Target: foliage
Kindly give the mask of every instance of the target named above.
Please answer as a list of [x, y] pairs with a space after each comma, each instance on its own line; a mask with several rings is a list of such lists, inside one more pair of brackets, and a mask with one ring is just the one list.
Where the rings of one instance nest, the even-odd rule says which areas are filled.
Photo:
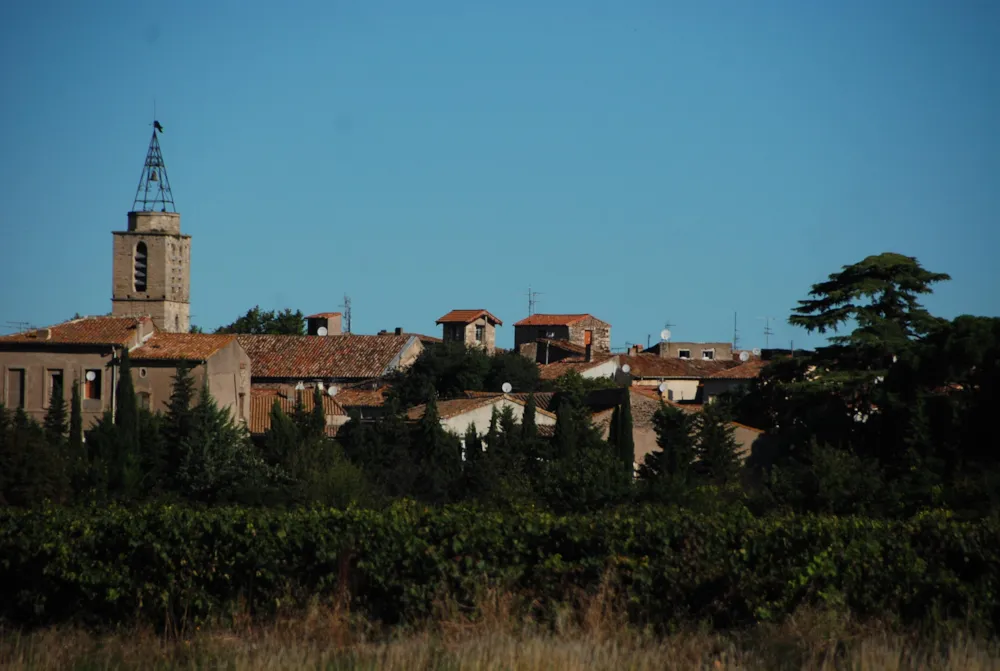
[[66, 406], [62, 384], [52, 384], [48, 401], [48, 407], [43, 422], [46, 438], [50, 444], [55, 445], [61, 444], [67, 432], [67, 419]]
[[650, 484], [652, 489], [656, 489], [686, 486], [691, 481], [692, 466], [696, 456], [696, 443], [694, 435], [697, 422], [695, 417], [674, 406], [669, 406], [662, 402], [652, 419], [660, 450], [647, 455], [639, 471], [640, 478]]
[[411, 440], [411, 448], [418, 475], [415, 484], [414, 491], [420, 499], [432, 503], [443, 503], [452, 499], [459, 489], [462, 470], [462, 455], [460, 440], [441, 426], [436, 401], [433, 396], [426, 405], [423, 414], [413, 429]]
[[699, 469], [712, 484], [724, 485], [733, 481], [737, 478], [740, 468], [740, 458], [737, 452], [738, 447], [736, 442], [727, 407], [721, 403], [709, 403], [701, 413], [697, 422], [697, 449]]
[[262, 311], [259, 306], [254, 306], [247, 313], [228, 325], [217, 328], [215, 333], [266, 335], [305, 335], [305, 319], [303, 314], [300, 310], [292, 311], [289, 307], [279, 311]]
[[0, 509], [0, 619], [16, 625], [41, 625], [70, 620], [99, 624], [134, 622], [191, 626], [233, 613], [241, 602], [254, 614], [265, 615], [292, 604], [348, 594], [350, 611], [386, 622], [413, 622], [427, 617], [444, 595], [460, 604], [473, 603], [484, 582], [528, 596], [540, 617], [554, 620], [570, 593], [595, 594], [603, 584], [628, 607], [628, 617], [637, 625], [667, 630], [695, 621], [721, 627], [780, 621], [806, 606], [835, 608], [861, 619], [889, 616], [903, 623], [932, 624], [955, 618], [995, 632], [1000, 622], [995, 593], [1000, 582], [999, 521], [959, 522], [945, 513], [931, 512], [896, 522], [854, 517], [784, 515], [758, 519], [735, 510], [704, 515], [661, 506], [564, 516], [529, 510], [493, 512], [470, 506], [426, 507], [403, 501], [381, 511], [301, 507], [290, 510], [169, 506]]

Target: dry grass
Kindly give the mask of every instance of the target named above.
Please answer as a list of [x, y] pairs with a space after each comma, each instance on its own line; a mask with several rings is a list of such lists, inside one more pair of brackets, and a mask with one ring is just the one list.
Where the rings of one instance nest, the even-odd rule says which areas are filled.
[[779, 669], [873, 670], [932, 669], [971, 671], [1000, 670], [1000, 648], [996, 643], [959, 636], [935, 639], [897, 632], [875, 625], [862, 626], [834, 613], [802, 612], [784, 624], [724, 635], [694, 629], [662, 638], [628, 627], [606, 592], [565, 609], [554, 624], [543, 626], [529, 618], [530, 603], [497, 591], [485, 590], [472, 618], [454, 604], [443, 601], [433, 619], [421, 627], [383, 631], [338, 609], [315, 607], [306, 612], [260, 624], [243, 617], [227, 625], [166, 635], [146, 629], [99, 635], [65, 627], [25, 634], [0, 629], [0, 668], [14, 670], [75, 669], [338, 669], [405, 669], [548, 670]]

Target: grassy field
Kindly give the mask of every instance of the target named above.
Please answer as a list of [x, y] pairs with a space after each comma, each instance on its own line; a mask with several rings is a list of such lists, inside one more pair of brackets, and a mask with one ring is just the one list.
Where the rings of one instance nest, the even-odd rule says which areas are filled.
[[568, 612], [563, 620], [543, 627], [512, 613], [500, 599], [492, 609], [480, 609], [473, 621], [447, 613], [424, 626], [383, 631], [333, 609], [313, 608], [308, 612], [262, 624], [243, 619], [221, 626], [190, 631], [156, 632], [145, 629], [100, 634], [67, 627], [26, 633], [0, 629], [0, 668], [12, 670], [43, 669], [387, 669], [606, 670], [635, 669], [873, 669], [941, 669], [969, 671], [1000, 670], [1000, 646], [995, 642], [954, 633], [933, 635], [892, 631], [889, 627], [851, 622], [834, 613], [801, 612], [780, 626], [767, 626], [723, 635], [694, 629], [659, 638], [627, 627], [600, 605]]

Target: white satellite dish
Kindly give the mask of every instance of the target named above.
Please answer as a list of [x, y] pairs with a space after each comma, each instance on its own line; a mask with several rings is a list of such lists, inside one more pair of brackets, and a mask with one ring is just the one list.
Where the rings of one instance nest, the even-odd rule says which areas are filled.
[[328, 333], [328, 329], [324, 326], [320, 326], [317, 330], [317, 335], [320, 336], [326, 336]]
[[95, 371], [88, 371], [85, 376], [87, 381], [93, 381], [96, 379], [96, 375]]
[[666, 382], [661, 382], [659, 386], [658, 385], [658, 389], [661, 393], [665, 393], [667, 390], [667, 386]]
[[626, 364], [621, 367], [622, 372], [627, 374], [629, 373], [631, 369], [630, 365]]
[[743, 351], [739, 353], [739, 358], [741, 362], [745, 362], [749, 360], [750, 356], [750, 355], [747, 351]]
[[508, 382], [506, 382], [502, 384], [502, 391], [505, 393], [510, 393], [512, 390], [512, 385]]
[[305, 388], [304, 383], [300, 381], [295, 386], [295, 390], [298, 391], [303, 391]]
[[336, 387], [332, 386], [328, 387], [327, 392], [328, 396], [333, 397], [336, 393]]
[[671, 332], [669, 329], [665, 329], [660, 332], [660, 337], [662, 341], [668, 341], [671, 336]]
[[752, 352], [754, 356], [760, 356], [762, 352], [760, 348], [753, 348]]

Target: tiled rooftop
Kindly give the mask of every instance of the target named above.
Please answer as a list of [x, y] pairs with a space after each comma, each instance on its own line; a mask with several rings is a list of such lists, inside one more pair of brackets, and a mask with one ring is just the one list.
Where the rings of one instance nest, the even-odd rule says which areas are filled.
[[[34, 344], [49, 345], [72, 344], [107, 345], [127, 346], [134, 337], [137, 329], [141, 323], [150, 321], [149, 317], [122, 317], [102, 316], [100, 317], [86, 317], [72, 320], [53, 326], [0, 337], [0, 344]], [[147, 324], [147, 328], [152, 328], [151, 324]]]
[[[555, 392], [534, 392], [536, 408], [540, 410], [550, 411], [554, 410], [553, 403]], [[468, 398], [474, 398], [493, 397], [502, 395], [502, 392], [468, 391], [464, 392]], [[530, 392], [513, 392], [506, 395], [511, 399], [516, 400], [522, 403], [527, 403], [528, 397], [532, 395]]]
[[[526, 403], [527, 394], [523, 394], [525, 401], [511, 394], [493, 393], [465, 392], [469, 394], [477, 394], [472, 397], [444, 400], [436, 402], [441, 419], [448, 419], [485, 406], [491, 405], [503, 399], [522, 405]], [[409, 409], [406, 416], [411, 420], [419, 420], [423, 415], [427, 405], [420, 405]], [[555, 418], [554, 414], [541, 408], [537, 408], [538, 413]]]
[[436, 320], [436, 324], [451, 323], [469, 324], [481, 317], [486, 317], [487, 320], [498, 325], [502, 325], [502, 321], [485, 309], [465, 309], [463, 310], [453, 310]]
[[586, 351], [586, 347], [572, 343], [567, 340], [559, 339], [539, 338], [535, 341], [540, 344], [558, 348], [568, 352], [584, 355]]
[[539, 375], [542, 380], [555, 380], [571, 371], [575, 371], [581, 374], [597, 366], [604, 364], [617, 355], [602, 354], [594, 354], [591, 361], [585, 361], [583, 357], [576, 356], [563, 359], [559, 362], [547, 364], [539, 364]]
[[251, 370], [254, 378], [283, 378], [287, 379], [308, 378], [338, 378], [342, 379], [379, 377], [385, 374], [411, 341], [411, 336], [399, 335], [349, 335], [330, 336], [240, 335], [236, 337], [251, 359]]
[[769, 362], [758, 359], [752, 359], [745, 362], [740, 362], [739, 365], [726, 369], [718, 371], [707, 376], [708, 379], [732, 380], [752, 379], [759, 377], [763, 368], [767, 366]]
[[647, 354], [640, 354], [632, 356], [621, 356], [619, 363], [623, 366], [627, 364], [630, 368], [630, 374], [634, 377], [661, 378], [685, 378], [700, 379], [708, 377], [713, 374], [734, 367], [738, 362], [729, 361], [668, 358]]
[[517, 322], [514, 326], [568, 326], [592, 316], [588, 314], [534, 314]]
[[130, 353], [132, 359], [152, 359], [204, 361], [220, 350], [236, 340], [236, 336], [229, 334], [206, 334], [172, 333], [159, 332], [154, 335], [141, 346]]
[[[258, 435], [265, 433], [270, 426], [270, 412], [274, 402], [277, 399], [283, 411], [290, 416], [293, 414], [295, 405], [294, 397], [289, 397], [275, 390], [265, 389], [253, 389], [251, 394], [250, 413], [248, 428], [251, 434]], [[323, 400], [324, 414], [328, 416], [346, 416], [346, 410], [335, 400], [324, 393]], [[310, 412], [314, 406], [312, 391], [303, 391], [302, 396], [303, 406], [306, 412]], [[328, 435], [335, 430], [328, 426], [327, 431]]]

